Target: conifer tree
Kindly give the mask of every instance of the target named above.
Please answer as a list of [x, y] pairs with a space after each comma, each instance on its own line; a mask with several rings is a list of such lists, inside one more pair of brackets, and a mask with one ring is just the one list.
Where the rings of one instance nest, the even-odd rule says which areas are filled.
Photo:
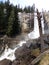
[[10, 36], [14, 35], [13, 34], [13, 24], [15, 20], [14, 15], [14, 10], [12, 10], [10, 16], [9, 15], [8, 26], [7, 35]]

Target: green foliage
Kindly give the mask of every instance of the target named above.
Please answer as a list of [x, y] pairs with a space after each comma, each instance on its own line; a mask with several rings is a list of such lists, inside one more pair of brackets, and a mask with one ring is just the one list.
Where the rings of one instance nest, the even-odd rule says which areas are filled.
[[29, 13], [33, 13], [34, 11], [33, 5], [32, 7], [30, 6], [29, 6], [24, 8], [24, 12]]
[[4, 2], [6, 3], [0, 2], [0, 33], [4, 33], [5, 31], [5, 34], [9, 35], [7, 36], [12, 36], [19, 33], [20, 31], [20, 27], [18, 19], [18, 10], [20, 13], [21, 9], [19, 8], [16, 7], [18, 6], [12, 6], [14, 5], [10, 4], [9, 0], [8, 1]]
[[10, 17], [9, 15], [9, 19], [8, 26], [7, 35], [11, 36], [13, 32], [13, 24], [15, 19], [14, 16], [14, 10], [12, 10], [11, 13]]
[[14, 6], [9, 17], [8, 23], [8, 27], [7, 34], [8, 36], [12, 36], [18, 34], [19, 34], [20, 30], [20, 25], [19, 24], [20, 22], [18, 20], [18, 12], [17, 5], [15, 8]]
[[3, 29], [4, 31], [4, 6], [3, 2], [0, 2], [0, 31], [1, 33]]
[[10, 15], [10, 11], [12, 10], [12, 5], [9, 4], [9, 1], [4, 2], [6, 3], [0, 2], [0, 34], [6, 34], [8, 24], [8, 20]]
[[25, 11], [27, 14], [28, 11], [26, 6], [24, 9], [24, 13]]
[[12, 5], [10, 5], [9, 0], [6, 2], [5, 3], [5, 7], [6, 11], [5, 18], [5, 24], [7, 30], [9, 18], [12, 10]]
[[0, 3], [0, 34], [3, 33], [4, 34], [8, 34], [6, 35], [11, 36], [19, 34], [21, 31], [19, 18], [18, 20], [18, 12], [23, 12], [24, 11], [28, 13], [33, 12], [33, 7], [27, 6], [29, 7], [26, 7], [23, 9], [18, 6], [13, 6], [13, 4], [10, 4], [9, 0], [7, 0], [5, 3], [1, 2]]
[[23, 11], [22, 7], [21, 9], [19, 3], [17, 7], [18, 11], [19, 12], [23, 12]]
[[20, 31], [20, 22], [18, 18], [18, 10], [16, 5], [14, 9], [15, 20], [13, 24], [13, 28], [14, 32], [12, 33], [16, 34], [17, 32], [17, 35]]

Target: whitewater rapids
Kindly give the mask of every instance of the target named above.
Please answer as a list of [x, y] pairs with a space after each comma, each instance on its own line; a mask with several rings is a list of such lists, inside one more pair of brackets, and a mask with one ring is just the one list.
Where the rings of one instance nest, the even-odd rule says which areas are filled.
[[25, 43], [27, 42], [25, 41], [20, 41], [20, 43], [16, 46], [17, 47], [13, 49], [9, 48], [7, 49], [6, 47], [5, 50], [1, 56], [0, 57], [0, 61], [6, 59], [8, 59], [12, 61], [16, 59], [15, 56], [15, 54], [14, 54], [16, 50], [20, 47]]

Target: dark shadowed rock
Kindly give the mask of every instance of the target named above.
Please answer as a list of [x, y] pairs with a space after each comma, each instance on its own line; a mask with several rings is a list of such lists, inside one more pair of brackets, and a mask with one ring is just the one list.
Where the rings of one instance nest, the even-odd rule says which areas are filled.
[[0, 65], [12, 65], [12, 62], [9, 60], [5, 59], [1, 61], [0, 60]]
[[12, 65], [20, 65], [20, 62], [18, 60], [16, 61], [17, 60], [13, 61]]
[[27, 63], [25, 61], [21, 60], [16, 60], [11, 64], [14, 65], [27, 65]]
[[0, 54], [2, 54], [2, 52], [3, 52], [5, 48], [5, 44], [3, 43], [3, 39], [0, 39]]
[[16, 59], [17, 58], [18, 58], [22, 57], [20, 58], [24, 57], [24, 59], [27, 54], [28, 54], [29, 56], [30, 52], [29, 48], [26, 47], [26, 45], [21, 46], [23, 47], [18, 48], [15, 52]]
[[[31, 54], [31, 49], [29, 48], [24, 44], [22, 47], [18, 48], [15, 52], [16, 60], [20, 60], [20, 62], [21, 60], [20, 65], [28, 65], [35, 57], [32, 55]], [[23, 63], [24, 63], [25, 64], [23, 64]]]

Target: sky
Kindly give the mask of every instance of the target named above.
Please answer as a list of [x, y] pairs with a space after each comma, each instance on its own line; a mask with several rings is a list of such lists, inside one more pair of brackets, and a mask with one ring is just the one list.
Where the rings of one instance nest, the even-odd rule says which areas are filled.
[[[23, 7], [30, 5], [31, 7], [34, 3], [35, 5], [35, 7], [39, 9], [40, 12], [42, 9], [43, 9], [47, 11], [49, 10], [49, 0], [10, 0], [10, 3], [13, 3], [14, 5], [18, 4], [16, 5], [20, 4], [20, 7], [25, 8]], [[4, 1], [6, 0], [2, 0], [0, 1]]]

